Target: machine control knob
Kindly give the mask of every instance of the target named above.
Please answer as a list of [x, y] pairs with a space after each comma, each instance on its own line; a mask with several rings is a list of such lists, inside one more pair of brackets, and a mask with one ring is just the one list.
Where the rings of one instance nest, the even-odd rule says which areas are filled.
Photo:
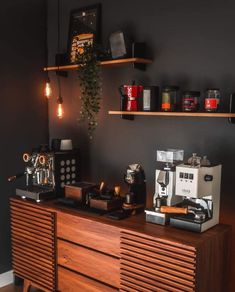
[[208, 182], [213, 181], [213, 176], [211, 175], [205, 175], [204, 178], [205, 181]]

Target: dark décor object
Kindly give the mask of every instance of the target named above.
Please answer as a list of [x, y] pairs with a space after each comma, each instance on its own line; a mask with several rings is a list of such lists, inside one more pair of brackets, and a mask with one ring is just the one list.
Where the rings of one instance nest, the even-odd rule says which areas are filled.
[[118, 31], [112, 33], [109, 38], [110, 48], [112, 58], [115, 59], [129, 57], [130, 55], [131, 47], [131, 43], [130, 41], [122, 31]]
[[[132, 48], [131, 57], [134, 58], [146, 58], [147, 56], [147, 47], [145, 42], [133, 42], [132, 44]], [[140, 63], [134, 63], [133, 66], [136, 70], [137, 69], [144, 71], [146, 68], [146, 64]]]
[[81, 100], [80, 121], [87, 120], [88, 126], [88, 134], [91, 140], [93, 137], [93, 133], [97, 125], [97, 121], [96, 116], [100, 110], [101, 90], [101, 84], [100, 69], [99, 62], [97, 58], [97, 51], [95, 46], [90, 44], [85, 43], [83, 47], [83, 52], [77, 54], [76, 60], [79, 65], [78, 72], [78, 77], [80, 85], [81, 95]]
[[68, 41], [68, 59], [69, 63], [76, 63], [76, 59], [78, 52], [80, 55], [83, 51], [83, 47], [85, 43], [91, 44], [96, 44], [100, 43], [101, 37], [101, 4], [96, 4], [91, 6], [85, 7], [71, 11], [70, 18], [69, 34]]

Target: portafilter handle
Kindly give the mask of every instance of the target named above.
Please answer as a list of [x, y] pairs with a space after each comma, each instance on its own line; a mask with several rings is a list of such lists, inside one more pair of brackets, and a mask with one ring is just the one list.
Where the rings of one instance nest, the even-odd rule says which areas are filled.
[[19, 178], [25, 175], [25, 173], [20, 173], [13, 176], [9, 177], [8, 177], [7, 181], [8, 179], [8, 182], [12, 182], [18, 178]]

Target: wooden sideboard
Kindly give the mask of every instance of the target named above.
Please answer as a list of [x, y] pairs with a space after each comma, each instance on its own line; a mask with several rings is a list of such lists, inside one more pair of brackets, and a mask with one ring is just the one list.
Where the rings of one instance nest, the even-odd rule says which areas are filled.
[[32, 285], [46, 291], [54, 291], [69, 292], [128, 291], [185, 292], [189, 291], [206, 292], [227, 292], [230, 236], [230, 227], [225, 225], [218, 225], [201, 234], [181, 230], [169, 227], [155, 225], [145, 222], [143, 213], [127, 219], [118, 221], [60, 206], [51, 201], [38, 204], [34, 202], [26, 201], [19, 198], [11, 198], [12, 259], [14, 274], [24, 279], [24, 292]]

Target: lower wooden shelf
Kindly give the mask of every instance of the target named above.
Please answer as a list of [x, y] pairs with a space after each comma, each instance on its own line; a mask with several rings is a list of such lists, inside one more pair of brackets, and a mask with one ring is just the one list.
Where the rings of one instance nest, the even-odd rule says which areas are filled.
[[109, 111], [108, 114], [111, 115], [130, 115], [149, 116], [163, 116], [190, 117], [197, 117], [224, 118], [235, 117], [235, 113], [223, 113], [217, 112], [213, 113], [207, 112], [153, 112], [135, 111]]

